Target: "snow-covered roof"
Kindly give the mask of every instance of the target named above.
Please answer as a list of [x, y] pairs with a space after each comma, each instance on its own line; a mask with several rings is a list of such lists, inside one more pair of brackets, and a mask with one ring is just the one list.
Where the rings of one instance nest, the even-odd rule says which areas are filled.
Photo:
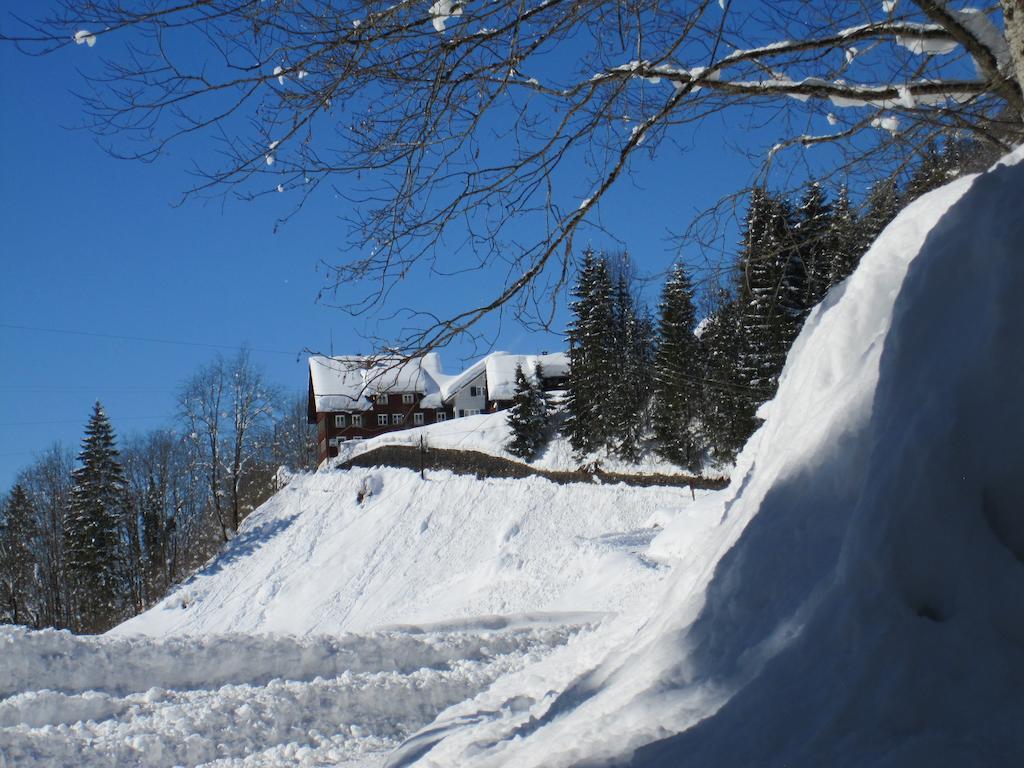
[[527, 355], [494, 352], [477, 361], [458, 374], [444, 375], [438, 353], [429, 353], [420, 358], [404, 361], [396, 356], [310, 356], [309, 363], [313, 395], [317, 412], [368, 410], [373, 406], [369, 399], [380, 391], [423, 393], [421, 408], [438, 408], [486, 372], [488, 400], [511, 400], [515, 391], [515, 371], [518, 364], [531, 378], [536, 364], [540, 364], [545, 377], [561, 377], [568, 373], [569, 361], [566, 353]]
[[437, 391], [435, 376], [441, 375], [441, 362], [437, 353], [428, 353], [422, 357], [407, 360], [394, 356], [311, 356], [309, 360], [310, 376], [316, 412], [355, 410], [368, 410], [373, 406], [369, 398], [380, 392], [412, 392], [427, 395]]
[[491, 357], [490, 355], [477, 361], [460, 373], [453, 375], [446, 375], [439, 372], [432, 376], [437, 383], [437, 391], [426, 396], [421, 405], [426, 408], [436, 408], [452, 398], [456, 393], [476, 379], [485, 372], [487, 360]]
[[544, 377], [561, 377], [568, 374], [569, 362], [567, 353], [558, 353], [538, 355], [521, 355], [502, 353], [496, 353], [485, 358], [487, 376], [488, 400], [511, 400], [515, 393], [515, 373], [517, 366], [521, 366], [525, 374], [532, 379], [536, 365], [540, 364]]

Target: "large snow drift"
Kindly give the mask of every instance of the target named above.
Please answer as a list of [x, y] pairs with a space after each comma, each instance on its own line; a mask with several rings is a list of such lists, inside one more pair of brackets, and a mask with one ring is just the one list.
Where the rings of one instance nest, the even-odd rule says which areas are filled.
[[326, 633], [369, 630], [396, 624], [467, 621], [476, 626], [494, 626], [493, 615], [528, 614], [513, 620], [527, 623], [576, 621], [580, 612], [617, 612], [636, 602], [666, 576], [668, 569], [643, 555], [659, 523], [692, 505], [689, 491], [681, 488], [630, 488], [623, 485], [575, 484], [562, 486], [543, 479], [479, 479], [429, 471], [425, 480], [407, 469], [324, 470], [299, 477], [251, 515], [221, 555], [155, 607], [112, 630], [111, 635], [167, 635], [230, 632]]
[[697, 532], [670, 523], [651, 551], [680, 559], [664, 592], [653, 596], [645, 609], [606, 623], [586, 639], [495, 685], [475, 700], [455, 706], [393, 756], [390, 765], [547, 767], [617, 763], [638, 766], [1004, 766], [1024, 762], [1024, 399], [1024, 167], [1020, 150], [987, 174], [959, 180], [914, 202], [885, 230], [851, 278], [835, 289], [809, 319], [788, 360], [776, 399], [764, 408], [765, 423], [743, 451], [730, 489], [705, 502], [720, 524]]

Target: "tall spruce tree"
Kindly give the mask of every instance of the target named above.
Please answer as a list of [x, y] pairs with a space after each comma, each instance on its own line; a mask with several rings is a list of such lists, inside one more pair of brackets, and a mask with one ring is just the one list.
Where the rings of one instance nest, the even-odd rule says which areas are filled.
[[820, 301], [828, 290], [836, 256], [836, 242], [833, 236], [833, 208], [820, 184], [812, 181], [807, 187], [801, 199], [794, 226], [794, 236], [800, 265], [803, 269], [804, 294], [798, 311], [806, 312]]
[[605, 445], [613, 450], [622, 458], [633, 461], [639, 457], [641, 441], [648, 425], [647, 408], [653, 389], [652, 367], [653, 363], [653, 323], [638, 307], [632, 292], [628, 273], [628, 263], [624, 259], [615, 282], [613, 314], [614, 332], [611, 341], [611, 355], [602, 369], [607, 394], [598, 404], [598, 417], [611, 428]]
[[806, 309], [806, 273], [800, 261], [793, 237], [794, 222], [791, 207], [785, 199], [759, 189], [752, 194], [742, 244], [739, 267], [740, 281], [737, 297], [740, 303], [741, 344], [738, 363], [739, 379], [755, 402], [763, 402], [773, 396], [786, 356], [803, 320]]
[[659, 453], [674, 463], [696, 470], [700, 463], [701, 453], [699, 416], [701, 411], [701, 381], [703, 374], [698, 340], [694, 335], [696, 316], [693, 284], [683, 265], [678, 263], [672, 270], [664, 286], [659, 307], [658, 340], [654, 366], [654, 431], [659, 443]]
[[107, 630], [123, 617], [128, 595], [124, 575], [123, 523], [127, 513], [126, 482], [111, 424], [101, 405], [98, 401], [88, 423], [73, 478], [74, 484], [69, 508], [65, 517], [66, 565], [71, 586], [75, 629], [85, 633], [97, 633]]
[[616, 345], [615, 335], [616, 331], [612, 283], [606, 259], [589, 250], [585, 254], [579, 279], [573, 292], [574, 300], [570, 307], [574, 318], [567, 331], [570, 366], [566, 387], [566, 412], [565, 433], [576, 453], [586, 454], [608, 444], [612, 431], [603, 411], [608, 395], [610, 366], [614, 358]]
[[850, 203], [848, 187], [844, 184], [840, 187], [839, 192], [833, 207], [830, 225], [831, 231], [831, 239], [834, 249], [829, 278], [829, 288], [848, 277], [855, 269], [863, 253], [858, 242], [860, 223]]
[[858, 260], [874, 242], [885, 227], [894, 219], [901, 209], [904, 203], [899, 192], [895, 179], [891, 177], [874, 182], [869, 189], [865, 202], [863, 215], [859, 220], [857, 243]]
[[4, 507], [0, 535], [0, 617], [15, 624], [38, 625], [41, 611], [38, 577], [38, 549], [40, 532], [33, 503], [24, 486], [19, 483], [14, 486]]
[[740, 372], [740, 358], [744, 347], [742, 335], [742, 309], [739, 301], [723, 289], [716, 298], [716, 308], [703, 324], [700, 339], [704, 369], [701, 421], [703, 433], [702, 442], [720, 463], [730, 463], [757, 426], [754, 419], [757, 402], [745, 385]]
[[937, 143], [933, 140], [928, 143], [923, 152], [919, 156], [905, 188], [905, 198], [904, 205], [948, 182], [950, 177], [950, 158], [944, 158], [938, 147]]
[[541, 385], [542, 375], [539, 365], [535, 370], [533, 379], [523, 371], [521, 365], [517, 365], [515, 373], [515, 392], [512, 405], [507, 412], [506, 419], [512, 433], [512, 437], [507, 447], [512, 454], [524, 459], [533, 458], [546, 441], [549, 415], [548, 403]]

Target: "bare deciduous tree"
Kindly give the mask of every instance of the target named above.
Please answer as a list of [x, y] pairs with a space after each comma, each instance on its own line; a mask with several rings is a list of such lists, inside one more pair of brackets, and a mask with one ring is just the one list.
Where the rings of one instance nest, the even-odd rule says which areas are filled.
[[247, 351], [243, 349], [229, 361], [219, 356], [213, 363], [201, 369], [185, 383], [178, 398], [182, 416], [185, 422], [196, 468], [206, 477], [211, 507], [225, 541], [236, 531], [243, 517], [242, 499], [249, 473], [259, 456], [255, 441], [274, 413], [279, 395], [252, 363]]
[[360, 282], [369, 288], [345, 307], [354, 314], [382, 305], [395, 283], [415, 272], [488, 268], [504, 273], [494, 294], [445, 318], [424, 318], [402, 343], [420, 350], [444, 344], [492, 311], [512, 305], [543, 322], [553, 293], [565, 284], [575, 236], [641, 153], [655, 153], [708, 116], [739, 106], [749, 119], [783, 125], [772, 158], [788, 148], [840, 141], [851, 164], [905, 144], [919, 146], [940, 131], [965, 131], [1003, 148], [1019, 140], [1024, 112], [1024, 11], [1016, 0], [980, 9], [959, 8], [946, 0], [779, 2], [610, 0], [398, 0], [208, 0], [136, 3], [125, 0], [61, 0], [52, 16], [18, 22], [5, 37], [33, 53], [77, 43], [104, 53], [103, 68], [90, 77], [85, 114], [117, 154], [152, 160], [173, 141], [197, 134], [216, 139], [221, 161], [204, 167], [194, 194], [234, 191], [243, 196], [290, 190], [300, 202], [329, 179], [350, 204], [352, 257], [334, 269], [335, 286]]

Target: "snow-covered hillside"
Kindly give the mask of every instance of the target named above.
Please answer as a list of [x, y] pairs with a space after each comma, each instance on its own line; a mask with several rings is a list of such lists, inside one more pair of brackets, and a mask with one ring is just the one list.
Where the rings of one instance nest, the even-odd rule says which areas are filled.
[[[559, 485], [540, 478], [483, 480], [433, 471], [424, 479], [407, 469], [379, 469], [325, 470], [298, 478], [248, 518], [239, 534], [211, 564], [152, 609], [116, 628], [111, 634], [165, 635], [222, 632], [276, 632], [296, 634], [368, 630], [395, 624], [443, 622], [458, 618], [545, 612], [616, 612], [640, 600], [668, 571], [642, 553], [662, 522], [692, 506], [689, 490], [677, 488], [631, 488], [620, 485], [579, 484]], [[356, 497], [370, 491], [361, 504]]]

